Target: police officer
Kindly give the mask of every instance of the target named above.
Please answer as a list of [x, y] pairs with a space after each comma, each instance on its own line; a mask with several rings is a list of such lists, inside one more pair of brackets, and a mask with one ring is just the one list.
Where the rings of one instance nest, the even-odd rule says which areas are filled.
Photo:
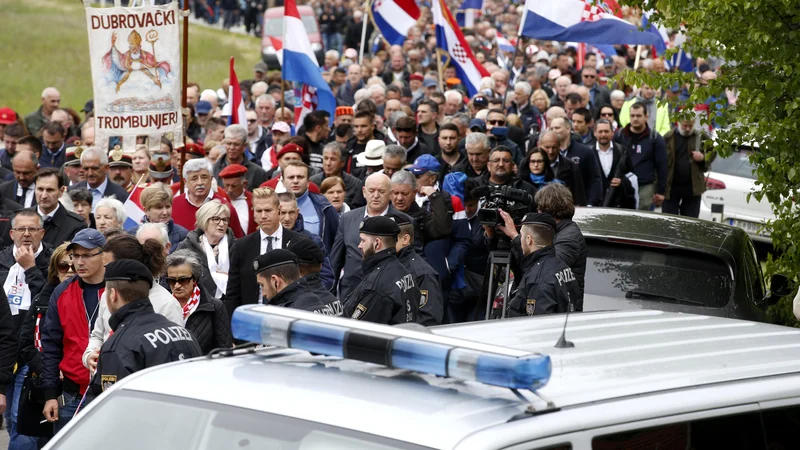
[[108, 307], [111, 314], [109, 325], [113, 333], [101, 348], [96, 372], [93, 377], [90, 388], [92, 397], [98, 395], [126, 376], [143, 369], [165, 363], [201, 356], [202, 352], [191, 332], [155, 312], [148, 296], [153, 283], [153, 277], [145, 265], [139, 261], [127, 259], [122, 259], [109, 263], [105, 268], [105, 289]]
[[267, 304], [284, 307], [304, 310], [326, 315], [333, 315], [322, 302], [318, 296], [314, 294], [305, 282], [300, 280], [300, 274], [298, 266], [298, 260], [294, 253], [284, 249], [275, 249], [258, 256], [253, 262], [253, 266], [257, 280]]
[[416, 322], [420, 295], [419, 291], [415, 286], [414, 279], [409, 270], [397, 259], [396, 242], [400, 229], [393, 219], [384, 216], [368, 217], [361, 223], [359, 248], [363, 253], [362, 269], [364, 276], [359, 284], [345, 300], [345, 315], [354, 319], [392, 325], [400, 323]]
[[387, 215], [396, 221], [400, 231], [396, 244], [397, 256], [402, 265], [409, 269], [414, 279], [415, 285], [420, 291], [419, 309], [417, 322], [423, 325], [429, 326], [441, 324], [443, 319], [443, 294], [438, 272], [425, 261], [414, 249], [415, 232], [413, 223], [408, 216], [396, 214]]
[[522, 250], [522, 267], [524, 274], [509, 304], [507, 314], [512, 317], [517, 316], [559, 313], [576, 310], [572, 299], [577, 298], [578, 286], [571, 269], [556, 255], [553, 242], [556, 231], [556, 223], [554, 218], [548, 214], [530, 213], [525, 216], [518, 240]]
[[287, 250], [295, 254], [297, 258], [299, 271], [301, 278], [308, 286], [313, 293], [318, 296], [321, 301], [333, 316], [341, 316], [343, 312], [343, 306], [340, 300], [328, 291], [323, 285], [320, 278], [321, 267], [324, 260], [324, 255], [320, 247], [313, 240], [306, 238], [297, 238], [291, 240], [287, 246]]

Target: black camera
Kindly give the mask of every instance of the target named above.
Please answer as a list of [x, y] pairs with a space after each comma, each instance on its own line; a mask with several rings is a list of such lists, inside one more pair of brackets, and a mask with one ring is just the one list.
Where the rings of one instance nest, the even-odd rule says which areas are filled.
[[478, 212], [478, 219], [481, 224], [495, 227], [504, 223], [499, 211], [501, 209], [509, 214], [516, 225], [520, 225], [529, 207], [533, 200], [532, 196], [526, 191], [505, 186], [493, 187], [495, 186], [484, 186], [476, 189], [472, 192], [473, 197], [478, 197], [484, 200], [483, 206]]

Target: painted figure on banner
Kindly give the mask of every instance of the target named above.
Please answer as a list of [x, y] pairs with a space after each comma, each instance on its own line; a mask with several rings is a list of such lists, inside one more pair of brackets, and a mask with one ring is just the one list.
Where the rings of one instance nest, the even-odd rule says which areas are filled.
[[149, 79], [151, 83], [161, 89], [163, 82], [168, 81], [171, 70], [170, 62], [164, 61], [157, 61], [155, 54], [155, 44], [158, 39], [158, 31], [152, 30], [146, 33], [146, 41], [152, 45], [152, 53], [142, 49], [142, 37], [136, 30], [132, 30], [127, 38], [128, 50], [122, 53], [117, 47], [118, 35], [116, 31], [111, 34], [111, 50], [103, 56], [103, 66], [108, 76], [108, 81], [116, 83], [115, 91], [119, 93], [122, 87], [134, 73], [141, 73], [147, 77], [137, 83], [131, 82], [138, 89], [143, 81]]

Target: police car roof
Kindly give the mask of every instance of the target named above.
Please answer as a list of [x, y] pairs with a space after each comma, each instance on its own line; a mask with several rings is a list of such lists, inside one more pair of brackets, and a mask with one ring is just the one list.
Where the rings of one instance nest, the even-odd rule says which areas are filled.
[[318, 356], [294, 350], [280, 349], [227, 358], [200, 359], [158, 367], [124, 379], [115, 389], [143, 391], [202, 400], [295, 417], [435, 448], [450, 448], [468, 435], [520, 418], [530, 404], [539, 411], [554, 407], [564, 409], [587, 404], [748, 379], [800, 373], [800, 330], [781, 326], [704, 316], [654, 311], [629, 311], [571, 314], [566, 337], [576, 345], [570, 349], [554, 349], [564, 323], [564, 315], [558, 315], [446, 326], [431, 329], [437, 334], [548, 354], [552, 360], [552, 378], [538, 393], [553, 404], [549, 405], [528, 391], [525, 402], [508, 389], [387, 368], [371, 364]]

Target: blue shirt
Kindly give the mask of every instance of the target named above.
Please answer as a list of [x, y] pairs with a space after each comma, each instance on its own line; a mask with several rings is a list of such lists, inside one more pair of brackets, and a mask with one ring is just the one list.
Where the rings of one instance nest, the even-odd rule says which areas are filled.
[[54, 153], [52, 152], [46, 147], [43, 148], [41, 157], [39, 159], [39, 167], [42, 168], [61, 168], [61, 167], [65, 161], [65, 157], [64, 150], [67, 144], [64, 142], [59, 150]]
[[87, 184], [87, 188], [91, 193], [93, 197], [92, 208], [92, 212], [94, 213], [96, 209], [98, 203], [103, 199], [103, 195], [108, 185], [108, 177], [106, 176], [103, 182], [97, 188], [93, 188]]
[[304, 225], [304, 229], [318, 236], [320, 235], [320, 224], [321, 220], [313, 203], [309, 197], [309, 193], [307, 189], [306, 191], [301, 197], [297, 198], [298, 207], [303, 217]]

